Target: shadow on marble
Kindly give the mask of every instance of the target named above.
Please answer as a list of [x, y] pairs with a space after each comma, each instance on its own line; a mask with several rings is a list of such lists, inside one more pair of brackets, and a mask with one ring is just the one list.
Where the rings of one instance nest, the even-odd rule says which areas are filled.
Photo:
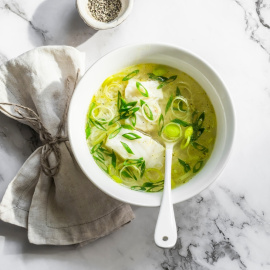
[[[58, 1], [52, 0], [48, 0], [41, 3], [37, 8], [32, 18], [29, 22], [29, 38], [34, 46], [47, 45], [67, 45], [75, 47], [83, 43], [94, 35], [98, 31], [92, 28], [91, 28], [85, 24], [79, 15], [77, 11], [76, 4], [74, 0], [62, 0]], [[33, 30], [37, 34], [33, 35]], [[37, 40], [37, 35], [39, 37]]]
[[23, 228], [10, 224], [0, 221], [0, 243], [2, 238], [4, 238], [4, 244], [2, 244], [3, 248], [3, 254], [9, 255], [20, 254], [54, 254], [61, 251], [75, 250], [77, 246], [61, 246], [35, 245], [28, 242], [27, 233], [27, 229]]

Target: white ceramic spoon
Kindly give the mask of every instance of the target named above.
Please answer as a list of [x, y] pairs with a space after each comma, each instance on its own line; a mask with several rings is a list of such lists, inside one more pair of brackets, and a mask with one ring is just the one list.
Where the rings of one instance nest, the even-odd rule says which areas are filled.
[[[176, 143], [180, 137], [174, 141], [167, 142], [165, 141], [166, 152], [165, 153], [165, 170], [164, 187], [160, 210], [155, 230], [155, 242], [157, 246], [164, 248], [172, 248], [176, 244], [177, 238], [177, 230], [174, 212], [171, 195], [171, 174], [172, 158], [173, 148]], [[181, 133], [181, 127], [180, 130]]]

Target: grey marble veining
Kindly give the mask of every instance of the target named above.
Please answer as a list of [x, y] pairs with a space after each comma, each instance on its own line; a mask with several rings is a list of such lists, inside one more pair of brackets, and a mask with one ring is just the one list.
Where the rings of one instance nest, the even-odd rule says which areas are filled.
[[[86, 26], [77, 14], [74, 0], [0, 0], [0, 64], [20, 54], [37, 46], [48, 45], [71, 45], [86, 53], [87, 67], [109, 51], [129, 43], [140, 42], [166, 42], [189, 49], [208, 61], [221, 75], [228, 86], [235, 107], [237, 127], [234, 149], [231, 157], [224, 171], [215, 184], [193, 198], [175, 206], [176, 217], [178, 229], [178, 241], [174, 248], [166, 250], [156, 247], [153, 238], [158, 208], [133, 207], [136, 219], [113, 234], [81, 248], [68, 247], [35, 246], [28, 243], [26, 230], [0, 222], [0, 249], [1, 269], [85, 269], [150, 270], [154, 269], [173, 270], [226, 270], [243, 269], [260, 270], [270, 269], [270, 174], [269, 170], [270, 150], [269, 138], [270, 128], [270, 2], [266, 0], [180, 0], [163, 1], [159, 0], [136, 0], [131, 14], [127, 20], [117, 28], [104, 31], [96, 31]], [[27, 158], [39, 145], [38, 135], [28, 127], [18, 123], [0, 114], [0, 197], [1, 199], [7, 186]]]

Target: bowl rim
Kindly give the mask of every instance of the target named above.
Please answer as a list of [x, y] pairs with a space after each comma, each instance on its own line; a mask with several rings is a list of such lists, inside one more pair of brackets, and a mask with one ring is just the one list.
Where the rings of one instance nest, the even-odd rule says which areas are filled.
[[[139, 43], [133, 43], [126, 45], [121, 46], [108, 52], [98, 59], [89, 67], [80, 80], [77, 86], [71, 99], [69, 112], [68, 113], [68, 135], [71, 147], [78, 164], [88, 179], [97, 187], [103, 192], [112, 197], [118, 200], [134, 205], [149, 207], [155, 207], [160, 205], [161, 200], [162, 196], [162, 192], [158, 192], [160, 195], [160, 199], [159, 203], [148, 203], [140, 202], [132, 200], [132, 198], [126, 197], [124, 199], [112, 193], [107, 190], [100, 187], [98, 181], [94, 181], [89, 177], [87, 173], [81, 165], [77, 154], [76, 147], [73, 141], [72, 136], [72, 122], [71, 118], [72, 110], [74, 106], [73, 103], [74, 97], [77, 93], [76, 90], [79, 86], [84, 76], [86, 76], [89, 70], [98, 63], [111, 54], [116, 53], [124, 49], [134, 49], [141, 46], [154, 46], [165, 47], [169, 49], [173, 49], [178, 50], [184, 53], [193, 57], [198, 60], [210, 70], [223, 86], [224, 91], [227, 96], [227, 103], [230, 108], [230, 132], [228, 132], [230, 138], [226, 140], [226, 150], [224, 147], [223, 154], [223, 160], [215, 174], [208, 183], [204, 183], [204, 185], [198, 190], [200, 191], [195, 190], [191, 192], [188, 196], [175, 200], [172, 195], [173, 203], [174, 204], [187, 200], [195, 196], [203, 191], [216, 181], [224, 169], [228, 162], [231, 155], [234, 142], [235, 138], [235, 133], [236, 123], [235, 112], [231, 96], [229, 91], [227, 87], [219, 73], [205, 60], [200, 57], [196, 54], [185, 48], [167, 43], [157, 42], [141, 42], [143, 43], [137, 42]], [[138, 192], [137, 190], [132, 192]]]

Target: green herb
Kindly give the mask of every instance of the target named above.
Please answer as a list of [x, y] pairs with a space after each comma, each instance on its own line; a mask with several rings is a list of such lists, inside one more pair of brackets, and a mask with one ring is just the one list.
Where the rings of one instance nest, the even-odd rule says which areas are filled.
[[158, 89], [159, 89], [168, 84], [169, 83], [173, 82], [175, 79], [176, 81], [177, 75], [172, 76], [168, 78], [163, 76], [157, 76], [152, 73], [148, 73], [149, 78], [161, 82], [157, 88]]
[[165, 115], [166, 115], [168, 111], [171, 106], [173, 99], [173, 95], [171, 95], [167, 103], [165, 110]]
[[120, 141], [123, 146], [128, 153], [131, 154], [135, 154], [133, 152], [127, 144], [121, 141]]
[[124, 161], [124, 166], [131, 166], [131, 165], [135, 166], [140, 169], [141, 173], [140, 172], [140, 177], [143, 177], [145, 170], [145, 162], [143, 158], [138, 158], [140, 159], [128, 159]]
[[90, 106], [88, 114], [88, 118], [91, 118], [92, 114], [92, 112], [96, 104], [94, 103], [96, 102], [92, 102], [90, 105]]
[[176, 92], [176, 96], [181, 96], [181, 93], [179, 87], [177, 85]]
[[130, 119], [133, 126], [135, 127], [136, 125], [136, 115], [134, 114], [132, 115], [131, 115]]
[[204, 154], [208, 153], [208, 148], [206, 148], [206, 147], [202, 145], [197, 143], [198, 142], [192, 142], [191, 145], [196, 149], [204, 153]]
[[184, 167], [184, 170], [186, 173], [191, 170], [190, 165], [188, 164], [184, 161], [178, 158], [179, 163]]
[[198, 161], [194, 166], [193, 169], [193, 173], [196, 173], [202, 168], [203, 164], [203, 160]]
[[162, 190], [163, 190], [164, 184], [164, 180], [154, 183], [150, 182], [146, 182], [141, 186], [132, 186], [131, 189], [134, 190], [139, 191], [154, 192], [158, 192]]
[[160, 84], [157, 88], [158, 89], [159, 89], [168, 84], [174, 81], [177, 77], [177, 75], [175, 75], [170, 77], [166, 80], [166, 81]]
[[88, 139], [91, 134], [91, 128], [89, 122], [90, 121], [87, 121], [85, 131], [86, 135], [86, 139]]
[[126, 170], [128, 169], [126, 169], [122, 171], [121, 174], [122, 175], [128, 178], [132, 178], [132, 177]]
[[93, 146], [91, 150], [91, 154], [95, 153], [102, 145], [103, 143], [103, 141]]
[[[149, 95], [147, 90], [140, 82], [136, 82], [136, 87], [137, 89], [141, 94], [142, 95], [146, 97], [150, 96]], [[141, 89], [142, 87], [142, 91]]]
[[115, 137], [120, 131], [122, 127], [119, 128], [115, 130], [109, 135], [109, 139], [111, 139]]
[[145, 115], [149, 120], [153, 120], [154, 119], [153, 114], [150, 108], [146, 102], [143, 107], [143, 112], [144, 110]]
[[97, 128], [104, 131], [108, 131], [107, 130], [102, 124], [95, 120], [89, 119], [90, 122]]
[[135, 76], [139, 73], [139, 70], [135, 70], [133, 71], [127, 75], [121, 80], [123, 81], [127, 81]]
[[196, 129], [192, 135], [191, 140], [192, 141], [196, 141], [203, 133], [205, 129], [206, 128], [198, 128], [200, 129]]
[[175, 120], [170, 121], [176, 123], [185, 127], [192, 125], [182, 120], [178, 119], [173, 119]]
[[142, 138], [140, 136], [134, 133], [124, 133], [126, 134], [122, 134], [122, 136], [130, 140], [134, 140]]
[[140, 100], [140, 106], [141, 106], [146, 103], [144, 100]]
[[116, 156], [113, 150], [112, 149], [112, 154], [111, 155], [112, 159], [111, 163], [112, 161], [112, 165], [115, 169], [116, 167]]
[[126, 129], [133, 130], [135, 129], [130, 125], [126, 124], [122, 124], [124, 125], [121, 125], [121, 127]]
[[164, 118], [162, 113], [159, 118], [158, 124], [159, 126], [159, 130], [158, 133], [160, 137], [161, 135], [161, 133], [164, 127]]

